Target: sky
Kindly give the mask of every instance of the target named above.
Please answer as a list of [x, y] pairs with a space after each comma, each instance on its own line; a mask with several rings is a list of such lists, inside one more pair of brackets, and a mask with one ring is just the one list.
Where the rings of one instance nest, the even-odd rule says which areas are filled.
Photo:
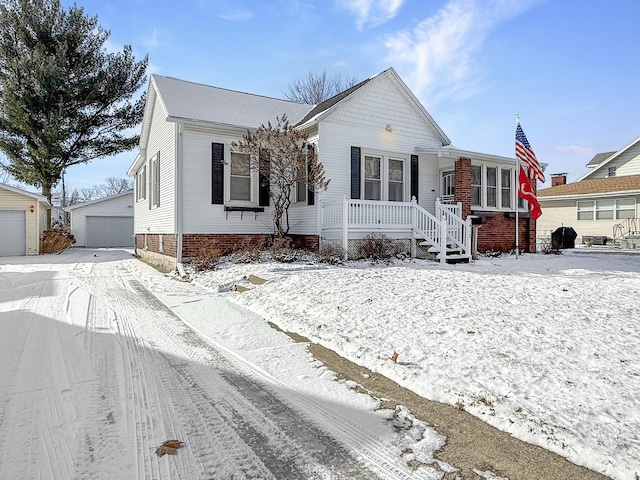
[[[596, 153], [619, 150], [640, 135], [640, 98], [637, 87], [640, 70], [638, 58], [640, 2], [633, 0], [584, 0], [577, 2], [554, 0], [310, 0], [184, 0], [180, 2], [161, 0], [78, 0], [88, 15], [97, 15], [100, 26], [112, 32], [106, 47], [115, 52], [130, 44], [137, 58], [149, 55], [149, 72], [215, 86], [284, 99], [289, 84], [313, 71], [364, 80], [392, 66], [458, 148], [514, 158], [515, 116], [519, 114], [523, 129], [540, 162], [548, 164], [547, 173], [568, 173], [568, 181], [574, 181], [587, 172], [586, 165]], [[67, 187], [89, 187], [111, 176], [124, 177], [137, 152], [133, 152], [68, 169]], [[70, 0], [61, 1], [66, 7], [74, 3]]]

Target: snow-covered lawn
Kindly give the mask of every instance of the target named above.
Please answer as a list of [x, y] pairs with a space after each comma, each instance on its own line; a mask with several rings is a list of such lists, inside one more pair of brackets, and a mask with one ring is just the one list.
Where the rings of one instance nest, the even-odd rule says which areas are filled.
[[[526, 441], [546, 447], [577, 463], [620, 480], [635, 480], [640, 473], [640, 255], [593, 254], [577, 250], [558, 255], [531, 255], [484, 258], [466, 265], [442, 265], [426, 261], [398, 261], [389, 265], [360, 262], [339, 266], [297, 263], [222, 264], [216, 271], [193, 274], [195, 282], [229, 297], [287, 331], [297, 332], [332, 349], [351, 360], [387, 376], [427, 398], [458, 405], [487, 422]], [[253, 273], [269, 280], [264, 285], [252, 285], [244, 278]], [[253, 288], [241, 294], [228, 290], [236, 283]], [[390, 359], [397, 352], [397, 363]]]

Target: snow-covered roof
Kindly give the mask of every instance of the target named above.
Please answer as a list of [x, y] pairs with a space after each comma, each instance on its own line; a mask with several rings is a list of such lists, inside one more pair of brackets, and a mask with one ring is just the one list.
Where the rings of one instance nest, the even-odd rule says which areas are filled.
[[124, 192], [106, 197], [101, 198], [94, 200], [88, 202], [75, 204], [70, 206], [66, 207], [66, 210], [71, 210], [83, 207], [94, 204], [109, 201], [118, 198], [126, 196], [131, 196], [133, 201], [133, 190], [129, 190]]
[[314, 106], [296, 103], [291, 101], [273, 98], [200, 84], [155, 74], [151, 76], [151, 81], [159, 95], [162, 104], [169, 120], [203, 122], [245, 128], [256, 128], [285, 114], [292, 125], [302, 119]]

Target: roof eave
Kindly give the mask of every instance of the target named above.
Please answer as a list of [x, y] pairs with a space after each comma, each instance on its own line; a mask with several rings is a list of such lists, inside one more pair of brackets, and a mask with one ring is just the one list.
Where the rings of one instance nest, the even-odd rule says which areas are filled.
[[576, 193], [564, 195], [544, 196], [537, 196], [538, 201], [565, 200], [576, 200], [594, 197], [613, 197], [629, 195], [640, 195], [640, 189], [636, 189], [634, 190], [617, 191], [605, 192], [594, 192], [578, 194]]
[[640, 135], [631, 142], [621, 149], [616, 152], [594, 168], [581, 177], [576, 180], [576, 182], [583, 181], [581, 180], [587, 179], [595, 172], [601, 169], [627, 150], [640, 142]]

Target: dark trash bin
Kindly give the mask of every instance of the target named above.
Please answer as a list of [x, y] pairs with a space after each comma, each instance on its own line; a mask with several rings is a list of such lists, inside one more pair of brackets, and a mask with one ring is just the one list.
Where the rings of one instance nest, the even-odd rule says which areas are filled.
[[551, 234], [551, 247], [554, 249], [564, 249], [575, 248], [575, 241], [577, 237], [576, 231], [571, 227], [560, 227]]

